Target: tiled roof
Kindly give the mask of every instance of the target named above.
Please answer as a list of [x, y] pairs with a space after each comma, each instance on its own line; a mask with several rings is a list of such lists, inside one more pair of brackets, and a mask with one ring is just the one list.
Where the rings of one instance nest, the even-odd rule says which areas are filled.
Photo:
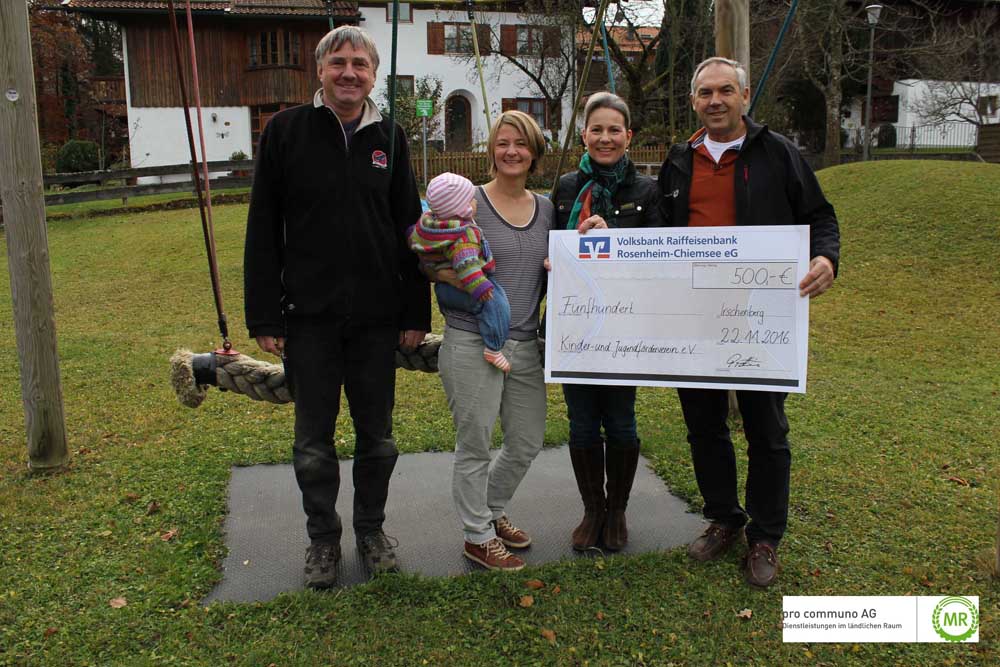
[[[644, 44], [648, 44], [659, 34], [660, 28], [651, 26], [637, 26], [634, 33], [624, 26], [615, 26], [608, 30], [609, 36], [616, 41], [622, 52], [642, 51], [642, 45], [639, 40]], [[588, 47], [591, 35], [590, 30], [581, 29], [578, 33], [577, 39], [578, 47], [584, 49]], [[598, 38], [597, 49], [602, 51], [602, 42]]]
[[[228, 13], [234, 15], [303, 16], [327, 17], [327, 8], [324, 0], [192, 0], [191, 5], [192, 11]], [[62, 6], [67, 9], [86, 10], [133, 10], [162, 11], [168, 8], [167, 0], [64, 0]], [[339, 17], [358, 16], [357, 2], [339, 0], [332, 3], [333, 14]], [[186, 5], [185, 0], [174, 0], [175, 9], [184, 9]]]

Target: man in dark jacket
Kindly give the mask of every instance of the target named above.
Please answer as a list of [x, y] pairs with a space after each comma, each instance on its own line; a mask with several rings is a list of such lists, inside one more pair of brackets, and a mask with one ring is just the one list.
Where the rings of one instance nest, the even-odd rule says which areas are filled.
[[[340, 482], [334, 432], [343, 385], [355, 430], [353, 524], [360, 553], [369, 570], [395, 570], [393, 545], [382, 530], [389, 482], [398, 454], [392, 435], [396, 347], [415, 348], [430, 328], [430, 290], [405, 242], [405, 229], [419, 218], [421, 208], [403, 131], [382, 118], [370, 97], [378, 65], [378, 53], [370, 37], [358, 27], [344, 26], [327, 33], [316, 49], [317, 71], [322, 87], [311, 102], [275, 114], [260, 136], [249, 214], [245, 250], [245, 305], [247, 328], [262, 350], [284, 357], [286, 380], [295, 400], [294, 470], [302, 495], [310, 542], [305, 565], [306, 586], [323, 589], [335, 585], [342, 525], [335, 508]], [[394, 141], [394, 165], [388, 162]]]
[[[799, 286], [801, 296], [817, 297], [832, 286], [839, 262], [839, 230], [833, 207], [826, 201], [814, 174], [791, 142], [742, 114], [749, 100], [746, 73], [737, 62], [722, 58], [710, 58], [697, 66], [691, 85], [691, 102], [703, 126], [690, 140], [671, 149], [660, 171], [661, 211], [667, 226], [756, 225], [800, 224], [810, 226], [811, 266]], [[728, 403], [726, 391], [680, 388], [678, 392], [688, 432], [696, 478], [705, 503], [704, 514], [712, 523], [687, 551], [695, 560], [706, 561], [720, 557], [745, 532], [749, 548], [744, 564], [746, 581], [755, 586], [772, 585], [778, 574], [777, 546], [786, 528], [789, 492], [790, 451], [787, 438], [788, 426], [784, 410], [785, 393], [742, 391], [736, 392], [748, 443], [748, 468], [745, 510], [739, 503], [734, 450], [727, 425]]]

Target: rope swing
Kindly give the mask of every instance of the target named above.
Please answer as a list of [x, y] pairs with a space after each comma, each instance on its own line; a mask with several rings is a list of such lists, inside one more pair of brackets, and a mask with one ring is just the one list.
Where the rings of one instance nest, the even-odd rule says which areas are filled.
[[792, 0], [789, 10], [784, 20], [761, 77], [754, 92], [747, 114], [749, 116], [753, 117], [753, 112], [765, 87], [777, 55], [787, 31], [796, 12], [798, 0]]
[[174, 51], [191, 159], [192, 175], [195, 186], [209, 266], [209, 270], [218, 321], [219, 330], [223, 340], [223, 346], [220, 353], [234, 353], [228, 335], [228, 326], [223, 304], [216, 254], [213, 225], [211, 215], [211, 201], [208, 189], [209, 178], [202, 120], [193, 27], [190, 5], [190, 0], [186, 0], [186, 11], [193, 85], [195, 92], [202, 150], [202, 172], [204, 176], [204, 191], [201, 177], [198, 171], [198, 161], [190, 115], [190, 110], [184, 78], [185, 70], [181, 54], [182, 49], [173, 0], [168, 0], [168, 10], [174, 46]]
[[[254, 400], [280, 404], [292, 402], [292, 397], [286, 383], [283, 365], [257, 360], [242, 354], [222, 354], [218, 351], [198, 354], [182, 349], [174, 353], [170, 360], [170, 382], [180, 403], [188, 407], [196, 408], [204, 401], [211, 386], [215, 386], [222, 390], [244, 395]], [[395, 355], [396, 368], [432, 373], [438, 371], [438, 352], [442, 339], [442, 335], [428, 334], [423, 342], [412, 352], [404, 353], [397, 348]]]
[[398, 0], [393, 0], [392, 37], [389, 90], [390, 104], [390, 128], [389, 175], [391, 180], [393, 172], [396, 140], [395, 135], [396, 123], [395, 119], [396, 107], [396, 97], [397, 83], [396, 76], [397, 54], [398, 30], [398, 19], [399, 5]]
[[[604, 23], [604, 19], [609, 0], [602, 0], [595, 15], [595, 23], [582, 73], [580, 79], [581, 83], [578, 87], [572, 109], [569, 123], [567, 127], [562, 151], [558, 162], [549, 199], [554, 200], [560, 176], [564, 168], [566, 156], [569, 152], [571, 144], [575, 136], [575, 123], [584, 88], [589, 76], [590, 67], [595, 49], [599, 29]], [[606, 51], [605, 57], [609, 56]]]
[[492, 122], [487, 95], [485, 80], [479, 46], [477, 25], [475, 20], [473, 0], [466, 0], [468, 18], [470, 23], [473, 46], [476, 65], [481, 87], [484, 114], [486, 118], [487, 133], [492, 129]]

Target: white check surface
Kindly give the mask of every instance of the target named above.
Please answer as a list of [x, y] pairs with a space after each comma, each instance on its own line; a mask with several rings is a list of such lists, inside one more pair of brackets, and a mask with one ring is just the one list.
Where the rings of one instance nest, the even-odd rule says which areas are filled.
[[553, 267], [548, 277], [545, 376], [546, 382], [715, 388], [805, 393], [806, 381], [809, 300], [798, 295], [798, 284], [809, 269], [809, 226], [750, 226], [592, 230], [583, 236], [572, 230], [549, 233], [549, 256]]

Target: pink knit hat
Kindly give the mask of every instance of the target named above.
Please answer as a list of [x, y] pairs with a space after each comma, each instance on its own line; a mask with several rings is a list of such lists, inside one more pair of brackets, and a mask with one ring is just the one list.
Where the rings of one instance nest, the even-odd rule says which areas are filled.
[[475, 191], [475, 187], [470, 180], [462, 176], [449, 172], [445, 172], [433, 178], [430, 182], [427, 189], [426, 198], [431, 210], [439, 219], [443, 219], [455, 217], [467, 219], [471, 218], [473, 214], [471, 204]]

